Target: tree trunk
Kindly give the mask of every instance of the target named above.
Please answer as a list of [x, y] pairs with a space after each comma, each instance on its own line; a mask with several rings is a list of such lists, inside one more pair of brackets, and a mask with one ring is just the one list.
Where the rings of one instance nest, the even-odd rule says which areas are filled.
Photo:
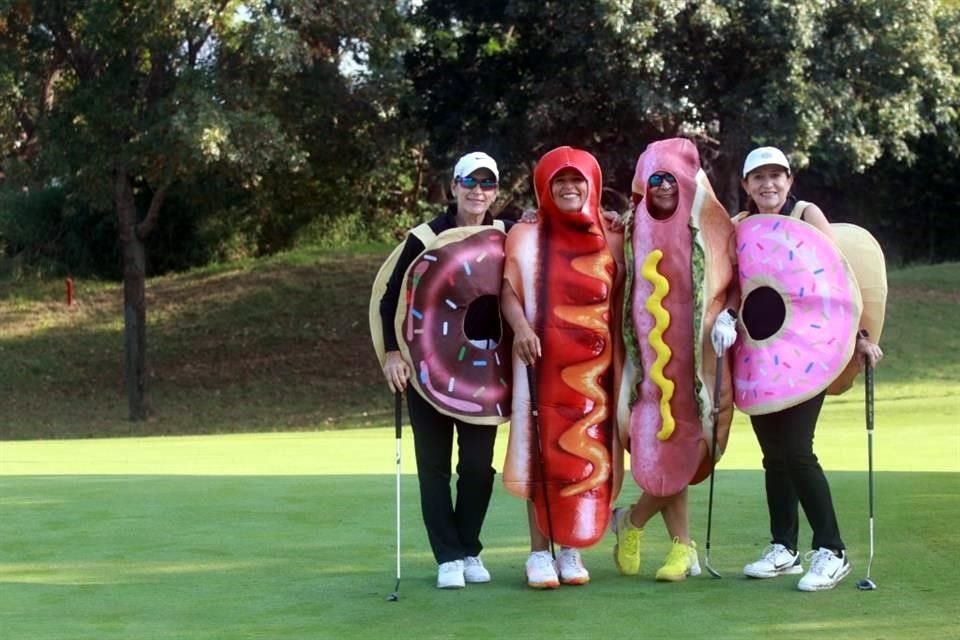
[[145, 368], [146, 344], [145, 261], [145, 251], [142, 239], [137, 232], [137, 211], [130, 179], [125, 170], [121, 168], [114, 172], [114, 195], [119, 225], [119, 238], [123, 260], [124, 286], [124, 334], [125, 356], [125, 380], [128, 399], [129, 417], [131, 421], [145, 420], [147, 414]]

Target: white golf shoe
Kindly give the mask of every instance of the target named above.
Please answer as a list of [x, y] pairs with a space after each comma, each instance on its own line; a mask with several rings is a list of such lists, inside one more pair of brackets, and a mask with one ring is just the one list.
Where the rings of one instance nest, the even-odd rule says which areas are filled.
[[464, 560], [456, 560], [442, 563], [438, 566], [437, 588], [444, 589], [455, 589], [464, 588], [465, 584], [464, 565]]
[[463, 572], [464, 578], [466, 583], [485, 583], [490, 582], [491, 576], [489, 572], [485, 567], [479, 556], [466, 556], [463, 562], [464, 567]]
[[791, 550], [780, 543], [769, 545], [760, 559], [745, 566], [743, 572], [747, 577], [758, 578], [771, 578], [783, 575], [795, 575], [803, 572], [799, 553]]
[[559, 585], [559, 580], [555, 564], [549, 551], [535, 551], [530, 553], [525, 566], [527, 583], [530, 588], [539, 589], [556, 589]]
[[569, 585], [583, 585], [588, 583], [590, 579], [589, 573], [583, 564], [579, 550], [574, 548], [562, 548], [557, 558], [557, 566], [561, 583]]
[[818, 591], [832, 589], [845, 577], [850, 573], [852, 567], [846, 555], [845, 551], [841, 551], [839, 557], [830, 549], [820, 547], [818, 550], [808, 552], [805, 557], [810, 564], [809, 570], [798, 583], [797, 588], [802, 591]]

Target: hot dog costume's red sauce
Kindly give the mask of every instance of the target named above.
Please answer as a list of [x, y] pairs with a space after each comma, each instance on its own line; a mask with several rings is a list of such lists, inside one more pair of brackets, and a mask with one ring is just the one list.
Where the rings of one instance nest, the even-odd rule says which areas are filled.
[[727, 292], [734, 278], [730, 248], [733, 226], [701, 169], [697, 149], [689, 140], [676, 138], [651, 143], [638, 160], [633, 186], [634, 193], [647, 194], [649, 176], [662, 171], [675, 176], [679, 203], [672, 214], [663, 218], [654, 217], [647, 208], [647, 196], [637, 205], [629, 231], [630, 255], [625, 296], [628, 300], [624, 329], [627, 352], [618, 410], [621, 441], [631, 451], [631, 471], [640, 488], [655, 496], [671, 496], [710, 475], [714, 462], [710, 457], [714, 404], [718, 404], [718, 455], [724, 450], [732, 417], [731, 369], [726, 358], [721, 364], [721, 397], [713, 398], [717, 369], [717, 357], [709, 337], [716, 315], [725, 308]]
[[[563, 146], [542, 156], [533, 176], [540, 209], [537, 224], [516, 224], [507, 238], [504, 276], [524, 306], [526, 318], [541, 340], [543, 357], [537, 364], [536, 391], [539, 414], [538, 426], [532, 422], [527, 370], [519, 359], [514, 359], [514, 402], [504, 481], [508, 491], [534, 502], [538, 529], [562, 545], [581, 547], [592, 545], [604, 535], [612, 503], [619, 489], [622, 476], [621, 447], [616, 443], [614, 378], [619, 349], [609, 327], [618, 317], [615, 301], [618, 268], [615, 257], [620, 247], [611, 252], [599, 211], [602, 176], [596, 159], [587, 152]], [[588, 180], [588, 202], [579, 213], [562, 213], [552, 201], [550, 180], [564, 168], [575, 168]], [[543, 478], [537, 452], [543, 450]]]

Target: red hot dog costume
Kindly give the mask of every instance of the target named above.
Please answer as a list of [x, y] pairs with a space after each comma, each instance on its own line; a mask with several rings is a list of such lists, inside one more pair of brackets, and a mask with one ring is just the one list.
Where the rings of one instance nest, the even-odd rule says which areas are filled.
[[650, 144], [638, 160], [633, 185], [634, 193], [647, 194], [649, 176], [660, 171], [675, 176], [679, 195], [676, 209], [667, 219], [656, 219], [648, 210], [646, 196], [635, 209], [626, 249], [627, 279], [625, 288], [624, 339], [627, 351], [619, 396], [618, 415], [621, 442], [631, 452], [631, 472], [642, 490], [654, 496], [671, 496], [709, 476], [715, 462], [709, 457], [713, 423], [711, 412], [714, 403], [719, 403], [718, 430], [718, 456], [725, 448], [733, 413], [730, 368], [726, 357], [722, 362], [720, 398], [713, 398], [717, 359], [710, 337], [716, 315], [725, 309], [727, 292], [734, 277], [729, 248], [734, 229], [727, 213], [718, 201], [700, 164], [696, 147], [687, 139], [669, 139]]
[[[535, 167], [534, 180], [539, 207], [537, 224], [515, 224], [507, 238], [504, 276], [523, 305], [526, 319], [540, 338], [543, 356], [536, 366], [540, 445], [535, 440], [526, 367], [517, 357], [514, 361], [513, 411], [507, 457], [503, 472], [506, 489], [516, 495], [533, 501], [538, 529], [561, 545], [581, 548], [594, 544], [604, 535], [611, 507], [622, 481], [622, 453], [615, 443], [614, 400], [615, 363], [618, 359], [618, 342], [609, 330], [616, 318], [617, 245], [611, 253], [599, 209], [602, 178], [596, 158], [584, 151], [562, 146], [545, 154]], [[574, 168], [588, 180], [588, 202], [580, 213], [561, 213], [552, 200], [550, 182], [564, 168]], [[542, 450], [545, 479], [541, 477], [538, 450]], [[550, 523], [544, 498], [544, 486], [549, 503]], [[613, 235], [610, 240], [618, 245], [620, 240]]]

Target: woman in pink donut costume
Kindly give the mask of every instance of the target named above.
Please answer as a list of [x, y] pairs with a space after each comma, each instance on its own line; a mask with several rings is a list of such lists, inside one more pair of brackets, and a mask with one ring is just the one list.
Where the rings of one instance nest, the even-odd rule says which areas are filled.
[[756, 579], [804, 573], [798, 546], [798, 506], [802, 506], [813, 533], [812, 550], [805, 555], [810, 566], [797, 585], [801, 591], [830, 590], [852, 570], [840, 532], [828, 482], [813, 449], [814, 432], [828, 386], [844, 370], [853, 355], [874, 365], [883, 357], [880, 348], [859, 328], [862, 304], [857, 284], [849, 265], [836, 246], [831, 228], [822, 210], [813, 203], [799, 203], [791, 192], [793, 178], [787, 157], [775, 147], [760, 147], [747, 154], [742, 171], [742, 186], [749, 198], [749, 210], [736, 216], [735, 252], [738, 266], [741, 301], [739, 338], [730, 353], [734, 368], [734, 403], [749, 416], [762, 452], [772, 541], [760, 558], [744, 567], [744, 575]]
[[[499, 175], [496, 160], [482, 152], [472, 152], [461, 157], [455, 166], [451, 188], [455, 201], [444, 214], [410, 231], [379, 301], [382, 346], [373, 335], [387, 383], [394, 394], [406, 390], [409, 416], [413, 431], [423, 520], [438, 569], [437, 588], [462, 588], [467, 583], [489, 582], [491, 576], [480, 559], [480, 534], [491, 497], [495, 471], [492, 464], [497, 425], [510, 418], [510, 339], [504, 332], [499, 307], [499, 292], [503, 266], [503, 245], [508, 222], [493, 219], [489, 211], [496, 198]], [[451, 496], [451, 461], [454, 431], [458, 441], [457, 489], [455, 503]]]

